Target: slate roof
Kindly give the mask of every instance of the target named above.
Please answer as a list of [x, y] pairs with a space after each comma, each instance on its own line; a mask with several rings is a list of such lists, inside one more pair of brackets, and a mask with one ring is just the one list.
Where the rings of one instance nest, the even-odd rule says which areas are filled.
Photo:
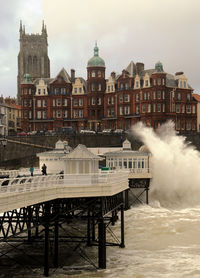
[[64, 67], [63, 67], [59, 73], [57, 74], [56, 78], [55, 78], [49, 83], [53, 83], [56, 79], [57, 81], [57, 79], [59, 76], [63, 77], [64, 81], [67, 83], [71, 83], [70, 77], [68, 73], [67, 72]]

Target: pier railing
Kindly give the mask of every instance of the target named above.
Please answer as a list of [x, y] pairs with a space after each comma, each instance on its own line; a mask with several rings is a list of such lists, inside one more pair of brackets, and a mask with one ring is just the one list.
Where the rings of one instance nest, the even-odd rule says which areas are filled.
[[78, 174], [55, 174], [46, 176], [22, 177], [8, 178], [0, 179], [0, 194], [9, 193], [14, 193], [36, 191], [46, 188], [59, 187], [59, 186], [70, 187], [75, 186], [82, 187], [95, 185], [93, 186], [104, 185], [108, 184], [114, 186], [119, 183], [124, 181], [127, 177], [127, 172], [112, 172], [114, 173], [110, 173]]

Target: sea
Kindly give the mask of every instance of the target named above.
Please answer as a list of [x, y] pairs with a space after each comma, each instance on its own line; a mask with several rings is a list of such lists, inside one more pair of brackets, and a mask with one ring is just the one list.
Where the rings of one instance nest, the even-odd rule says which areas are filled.
[[[149, 205], [144, 204], [131, 207], [131, 209], [125, 212], [125, 248], [113, 247], [107, 247], [107, 268], [104, 270], [98, 270], [86, 267], [85, 269], [78, 268], [73, 262], [70, 268], [66, 266], [53, 270], [50, 269], [50, 277], [55, 278], [64, 278], [68, 277], [79, 278], [173, 278], [200, 278], [200, 154], [195, 148], [185, 141], [185, 138], [176, 134], [173, 123], [170, 122], [160, 127], [156, 133], [151, 128], [147, 128], [140, 124], [133, 127], [133, 134], [144, 143], [152, 154], [152, 164], [153, 178], [150, 187]], [[41, 268], [29, 273], [15, 273], [12, 277], [43, 277], [43, 269]], [[112, 228], [113, 232], [120, 238], [120, 220]]]

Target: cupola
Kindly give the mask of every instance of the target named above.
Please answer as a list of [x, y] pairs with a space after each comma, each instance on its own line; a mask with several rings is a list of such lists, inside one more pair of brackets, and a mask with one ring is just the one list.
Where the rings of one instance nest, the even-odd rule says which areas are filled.
[[103, 59], [100, 57], [99, 56], [99, 49], [97, 45], [97, 44], [96, 42], [94, 49], [94, 56], [88, 61], [88, 65], [86, 66], [91, 67], [105, 67], [105, 63]]

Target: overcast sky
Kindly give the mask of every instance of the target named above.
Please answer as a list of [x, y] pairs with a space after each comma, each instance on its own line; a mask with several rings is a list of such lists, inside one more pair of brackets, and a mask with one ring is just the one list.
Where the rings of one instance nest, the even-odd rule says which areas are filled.
[[200, 93], [200, 0], [72, 0], [10, 0], [6, 1], [0, 0], [1, 4], [0, 15], [0, 95], [16, 97], [17, 91], [17, 57], [19, 50], [19, 23], [21, 19], [26, 28], [26, 33], [40, 33], [43, 19], [47, 26], [49, 49], [48, 47], [51, 69], [51, 77], [55, 76], [63, 66], [69, 74], [72, 67], [76, 70], [76, 76], [86, 77], [87, 62], [93, 55], [95, 39], [98, 43], [100, 56], [105, 60], [107, 78], [113, 70], [119, 73], [132, 61], [145, 63], [145, 69], [154, 68], [156, 62], [161, 61], [166, 72], [173, 74], [178, 71], [184, 72], [195, 92]]

